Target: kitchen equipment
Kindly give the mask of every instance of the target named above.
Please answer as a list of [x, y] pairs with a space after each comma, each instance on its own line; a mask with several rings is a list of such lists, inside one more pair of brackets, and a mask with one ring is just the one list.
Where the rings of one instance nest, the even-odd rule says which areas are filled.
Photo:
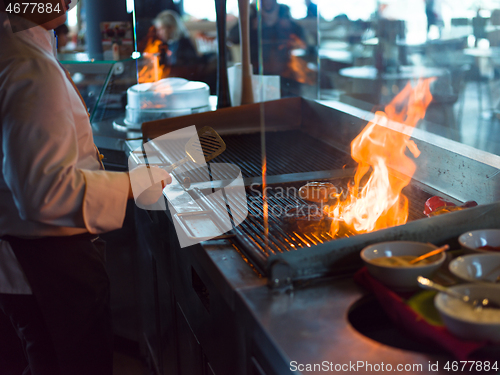
[[464, 248], [469, 252], [478, 253], [489, 253], [494, 252], [493, 250], [486, 248], [481, 247], [488, 246], [500, 248], [500, 229], [483, 229], [481, 230], [470, 231], [460, 235], [459, 240], [460, 245]]
[[432, 289], [446, 294], [454, 298], [460, 299], [462, 301], [472, 306], [476, 309], [487, 308], [493, 308], [500, 309], [500, 304], [484, 296], [472, 296], [461, 293], [453, 289], [445, 287], [426, 278], [420, 275], [417, 280], [420, 286], [427, 289]]
[[388, 241], [390, 242], [377, 243], [367, 247], [361, 251], [360, 255], [371, 275], [386, 285], [393, 289], [402, 290], [410, 290], [418, 287], [417, 278], [421, 275], [431, 276], [443, 263], [446, 257], [444, 253], [437, 254], [427, 260], [430, 263], [413, 265], [405, 265], [397, 263], [391, 264], [382, 264], [377, 262], [377, 259], [386, 257], [419, 256], [427, 253], [432, 249], [436, 250], [436, 246], [426, 243], [406, 241]]
[[197, 164], [203, 164], [213, 159], [222, 153], [226, 149], [226, 145], [217, 132], [212, 128], [206, 126], [199, 130], [196, 136], [192, 137], [185, 146], [185, 153], [188, 155], [164, 169], [169, 173], [176, 168], [188, 161], [192, 161]]
[[[252, 104], [188, 116], [145, 123], [142, 132], [147, 139], [153, 139], [166, 133], [192, 125], [200, 126], [211, 125], [224, 139], [228, 149], [213, 162], [235, 164], [241, 171], [247, 191], [241, 202], [247, 201], [248, 216], [243, 223], [233, 228], [234, 244], [256, 271], [265, 276], [271, 287], [284, 287], [300, 281], [327, 275], [340, 275], [353, 272], [362, 265], [359, 253], [363, 248], [375, 243], [398, 240], [429, 242], [439, 245], [456, 241], [459, 235], [468, 230], [500, 225], [500, 217], [496, 214], [500, 203], [491, 203], [500, 200], [495, 156], [470, 153], [463, 146], [417, 129], [413, 132], [413, 139], [422, 153], [416, 161], [417, 169], [411, 182], [403, 191], [409, 202], [409, 215], [407, 224], [363, 234], [346, 233], [342, 236], [332, 237], [329, 233], [307, 234], [291, 231], [284, 224], [281, 214], [289, 208], [308, 203], [295, 194], [300, 187], [311, 181], [331, 182], [338, 187], [346, 186], [352, 178], [356, 164], [350, 156], [350, 143], [366, 125], [373, 115], [341, 103], [321, 103], [301, 98], [286, 98], [280, 100]], [[189, 189], [166, 189], [165, 193], [177, 212], [192, 212], [192, 207], [183, 202], [196, 201], [200, 211], [211, 210], [227, 216], [227, 207], [223, 201], [214, 209], [202, 199], [198, 200], [197, 190], [217, 188], [216, 180], [231, 180], [231, 176], [216, 176], [211, 184], [205, 184], [206, 176], [198, 176], [195, 169], [181, 166], [176, 174], [182, 171], [182, 177], [189, 176], [191, 181]], [[458, 204], [474, 198], [480, 206], [428, 218], [423, 213], [425, 201], [437, 194]], [[267, 236], [263, 214], [262, 162], [260, 124], [265, 122], [266, 150], [266, 202], [268, 206]], [[171, 151], [174, 156], [170, 162], [165, 155], [165, 165], [185, 157], [184, 149], [180, 148]]]
[[[444, 293], [438, 293], [434, 299], [434, 303], [447, 329], [456, 336], [464, 339], [481, 341], [486, 340], [491, 343], [497, 344], [500, 343], [500, 309], [490, 308], [477, 309], [461, 300]], [[479, 297], [494, 301], [497, 305], [500, 304], [500, 296], [497, 286], [489, 284], [463, 284], [454, 286], [450, 288], [453, 293], [457, 293], [461, 295], [467, 294], [471, 300], [479, 299]], [[492, 358], [499, 358], [497, 355]]]
[[450, 272], [462, 280], [469, 282], [479, 282], [494, 283], [500, 281], [500, 253], [490, 252], [492, 253], [476, 253], [458, 257], [450, 262], [449, 267]]
[[125, 119], [123, 120], [124, 124], [118, 122], [114, 124], [115, 128], [121, 126], [131, 130], [139, 130], [143, 122], [204, 112], [209, 110], [209, 88], [206, 83], [194, 81], [189, 81], [182, 78], [171, 77], [155, 82], [137, 84], [131, 87], [127, 91], [127, 102]]
[[[194, 336], [215, 369], [224, 374], [233, 374], [255, 359], [254, 373], [263, 368], [268, 375], [290, 372], [290, 358], [302, 358], [303, 364], [326, 358], [334, 363], [360, 359], [373, 363], [407, 363], [427, 365], [428, 361], [451, 357], [427, 342], [423, 344], [410, 340], [395, 327], [382, 319], [385, 315], [380, 308], [361, 299], [365, 291], [346, 275], [346, 269], [358, 269], [362, 264], [359, 253], [366, 246], [383, 241], [410, 240], [456, 247], [457, 236], [471, 229], [500, 226], [499, 208], [499, 174], [495, 156], [479, 152], [469, 153], [465, 146], [415, 128], [413, 139], [421, 152], [414, 177], [405, 191], [410, 207], [408, 224], [374, 232], [333, 238], [326, 233], [318, 236], [291, 231], [280, 221], [279, 210], [303, 202], [292, 192], [311, 181], [332, 181], [337, 184], [346, 183], [352, 178], [354, 164], [349, 154], [350, 143], [371, 118], [369, 113], [337, 102], [317, 102], [300, 98], [286, 98], [276, 101], [226, 108], [217, 111], [145, 123], [143, 127], [144, 138], [153, 140], [164, 134], [196, 124], [197, 127], [212, 126], [226, 142], [227, 150], [210, 163], [231, 163], [239, 168], [246, 184], [249, 215], [245, 221], [230, 232], [233, 237], [225, 240], [209, 240], [187, 248], [173, 247], [167, 252], [165, 276], [173, 275], [176, 299], [187, 322], [185, 331]], [[202, 178], [196, 178], [195, 163], [188, 162], [173, 171], [174, 181], [164, 193], [170, 205], [169, 215], [193, 212], [193, 206], [204, 212], [204, 202], [196, 199], [196, 190], [219, 188], [218, 181], [204, 183]], [[465, 210], [428, 218], [422, 213], [426, 199], [438, 194], [458, 204], [473, 199], [481, 205]], [[269, 214], [269, 235], [266, 239], [262, 213], [262, 161], [261, 138], [266, 135], [267, 199]], [[185, 157], [184, 142], [171, 152], [177, 154], [164, 160], [165, 165]], [[192, 177], [190, 188], [184, 188], [181, 181], [186, 172]], [[174, 223], [169, 228], [170, 244], [175, 243]], [[290, 293], [280, 293], [281, 287], [291, 286], [295, 289]], [[357, 313], [359, 324], [355, 325], [351, 314]], [[164, 258], [166, 252], [162, 246], [157, 255]], [[164, 233], [164, 225], [159, 224], [159, 232]], [[226, 355], [219, 358], [222, 349]]]
[[449, 245], [445, 245], [443, 246], [438, 248], [420, 256], [414, 259], [409, 262], [410, 264], [414, 264], [430, 257], [445, 251], [449, 249]]

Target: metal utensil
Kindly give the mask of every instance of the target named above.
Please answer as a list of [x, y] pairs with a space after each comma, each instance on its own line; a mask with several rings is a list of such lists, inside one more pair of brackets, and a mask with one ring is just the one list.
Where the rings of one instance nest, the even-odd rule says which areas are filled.
[[189, 161], [193, 161], [197, 164], [202, 164], [211, 160], [222, 153], [226, 149], [226, 145], [217, 132], [213, 128], [206, 126], [199, 130], [196, 136], [194, 136], [186, 143], [185, 150], [187, 156], [165, 168], [168, 173], [172, 173], [172, 170]]
[[449, 245], [445, 245], [422, 255], [408, 262], [411, 264], [414, 264], [429, 257], [436, 255], [449, 249]]
[[471, 299], [471, 297], [460, 293], [436, 283], [424, 277], [420, 276], [417, 279], [420, 286], [426, 289], [430, 289], [442, 292], [452, 297], [459, 299], [468, 304], [472, 305], [475, 309], [488, 308], [500, 308], [500, 305], [494, 302], [487, 298], [481, 298]]

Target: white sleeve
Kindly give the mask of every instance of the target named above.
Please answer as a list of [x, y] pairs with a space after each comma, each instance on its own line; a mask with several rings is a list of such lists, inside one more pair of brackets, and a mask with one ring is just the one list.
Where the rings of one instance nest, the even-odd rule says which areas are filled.
[[125, 215], [126, 206], [129, 190], [129, 178], [125, 173], [121, 172], [94, 171], [82, 170], [84, 175], [86, 188], [82, 207], [83, 211], [83, 217], [86, 227], [90, 233], [103, 233], [114, 229], [121, 228]]
[[6, 183], [13, 195], [16, 206], [22, 219], [57, 226], [88, 228], [93, 234], [119, 228], [123, 222], [128, 193], [128, 178], [125, 173], [81, 170], [76, 167], [78, 159], [78, 141], [75, 120], [71, 109], [72, 105], [66, 84], [57, 66], [47, 62], [31, 59], [16, 65], [0, 90], [4, 100], [0, 100], [2, 120], [3, 173]]

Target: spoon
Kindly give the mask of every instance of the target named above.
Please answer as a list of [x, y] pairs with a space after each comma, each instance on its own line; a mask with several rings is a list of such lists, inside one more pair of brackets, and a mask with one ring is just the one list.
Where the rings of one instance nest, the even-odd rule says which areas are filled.
[[436, 249], [422, 255], [414, 259], [409, 262], [410, 264], [414, 264], [422, 260], [440, 253], [445, 251], [449, 249], [449, 245], [446, 244], [446, 245], [440, 247]]
[[465, 295], [436, 283], [424, 277], [420, 276], [417, 278], [418, 284], [424, 288], [436, 290], [444, 293], [452, 297], [459, 299], [468, 304], [472, 305], [475, 309], [490, 308], [500, 308], [500, 305], [494, 302], [487, 298], [477, 298], [473, 300], [469, 296]]

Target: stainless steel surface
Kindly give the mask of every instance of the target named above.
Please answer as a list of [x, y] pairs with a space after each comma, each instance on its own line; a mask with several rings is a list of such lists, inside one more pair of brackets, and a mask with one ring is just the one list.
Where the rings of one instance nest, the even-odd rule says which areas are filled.
[[[334, 365], [347, 365], [360, 361], [364, 364], [389, 364], [395, 369], [398, 364], [411, 364], [416, 371], [407, 371], [408, 374], [431, 374], [427, 366], [429, 362], [435, 363], [439, 356], [407, 351], [381, 344], [366, 337], [352, 327], [348, 320], [349, 312], [362, 297], [363, 293], [349, 278], [335, 281], [319, 283], [309, 288], [298, 290], [291, 293], [274, 294], [264, 287], [244, 290], [238, 292], [260, 326], [256, 330], [256, 340], [272, 342], [280, 349], [281, 356], [268, 358], [275, 368], [279, 368], [283, 372], [275, 372], [280, 374], [293, 373], [290, 371], [292, 360], [296, 364], [320, 364], [325, 361]], [[376, 373], [360, 367], [359, 372], [365, 374]], [[304, 373], [318, 374], [322, 373], [318, 370]], [[336, 371], [340, 373], [349, 372], [344, 366], [344, 370]]]
[[[228, 241], [211, 241], [203, 244], [203, 251], [198, 254], [196, 262], [207, 272], [207, 276], [213, 280], [217, 291], [234, 309], [234, 313], [238, 318], [249, 337], [247, 341], [247, 349], [256, 357], [259, 364], [270, 369], [266, 374], [292, 374], [291, 362], [298, 364], [320, 364], [327, 360], [328, 365], [346, 365], [361, 361], [363, 365], [390, 364], [394, 369], [399, 365], [407, 365], [411, 367], [403, 373], [410, 374], [448, 374], [443, 368], [446, 362], [454, 360], [451, 356], [429, 344], [420, 343], [392, 325], [389, 332], [385, 326], [387, 342], [383, 344], [366, 336], [355, 328], [351, 320], [352, 311], [359, 310], [368, 323], [374, 321], [370, 317], [378, 314], [373, 308], [374, 304], [365, 304], [366, 293], [355, 284], [350, 276], [337, 279], [327, 279], [312, 281], [301, 288], [283, 293], [277, 293], [265, 286], [267, 280], [260, 277], [253, 271], [249, 267]], [[357, 372], [365, 374], [380, 373], [380, 371], [359, 368]], [[313, 374], [326, 373], [320, 371], [303, 372]], [[439, 366], [429, 367], [439, 362]], [[349, 372], [340, 370], [339, 374]], [[494, 347], [489, 349], [495, 353]], [[373, 326], [374, 330], [381, 329]]]

